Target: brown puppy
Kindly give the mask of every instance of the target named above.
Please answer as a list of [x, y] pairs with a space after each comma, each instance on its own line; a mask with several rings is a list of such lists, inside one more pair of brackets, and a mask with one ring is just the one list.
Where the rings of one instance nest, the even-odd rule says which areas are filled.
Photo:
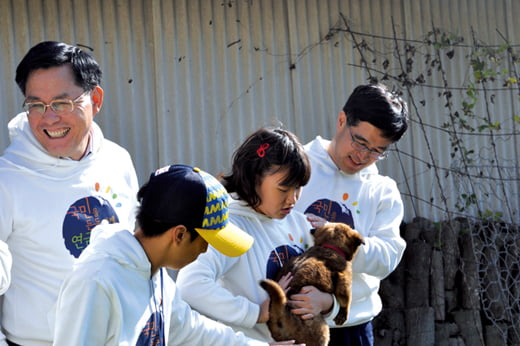
[[300, 291], [303, 286], [314, 286], [321, 291], [334, 294], [340, 306], [340, 310], [334, 320], [337, 325], [342, 325], [347, 319], [351, 301], [352, 269], [351, 262], [360, 245], [365, 243], [362, 236], [347, 225], [342, 223], [328, 223], [311, 231], [316, 244], [302, 254], [294, 257], [282, 267], [276, 280], [290, 271], [293, 276], [287, 296], [277, 282], [269, 279], [261, 280], [260, 284], [268, 293], [270, 297], [270, 318], [267, 324], [274, 339], [278, 341], [295, 339], [297, 343], [304, 343], [308, 346], [316, 346], [327, 345], [329, 340], [329, 328], [321, 315], [308, 320], [302, 320], [300, 316], [293, 314], [287, 303], [287, 297]]

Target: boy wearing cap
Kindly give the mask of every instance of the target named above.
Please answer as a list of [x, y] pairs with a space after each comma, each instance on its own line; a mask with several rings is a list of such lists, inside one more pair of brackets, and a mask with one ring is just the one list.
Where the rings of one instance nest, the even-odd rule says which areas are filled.
[[208, 243], [224, 254], [230, 256], [239, 256], [248, 250], [254, 241], [251, 237], [228, 221], [228, 194], [221, 184], [212, 176], [196, 168], [183, 165], [172, 165], [156, 171], [138, 193], [138, 199], [141, 204], [137, 217], [137, 227], [134, 234], [119, 224], [102, 224], [93, 230], [90, 244], [76, 262], [72, 273], [63, 283], [58, 300], [54, 345], [242, 345], [265, 344], [235, 332], [230, 328], [205, 317], [192, 310], [179, 296], [175, 284], [165, 271], [165, 267], [178, 269], [195, 260], [200, 253], [206, 251]]

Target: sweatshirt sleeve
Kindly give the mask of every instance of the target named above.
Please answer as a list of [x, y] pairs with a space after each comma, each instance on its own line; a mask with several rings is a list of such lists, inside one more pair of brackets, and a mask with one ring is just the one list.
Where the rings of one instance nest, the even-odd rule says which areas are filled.
[[10, 284], [11, 278], [12, 257], [7, 244], [3, 241], [0, 240], [0, 295], [4, 294], [7, 290]]
[[54, 339], [54, 346], [67, 345], [87, 346], [92, 345], [103, 345], [109, 339], [110, 313], [110, 299], [105, 290], [100, 287], [96, 281], [88, 280], [71, 279], [65, 282], [62, 288], [57, 302]]
[[360, 230], [365, 236], [365, 244], [361, 246], [353, 261], [353, 271], [359, 273], [365, 273], [378, 278], [383, 279], [389, 275], [397, 266], [401, 260], [406, 246], [404, 239], [400, 235], [400, 226], [403, 216], [403, 205], [400, 194], [394, 181], [389, 179], [380, 187], [380, 196], [375, 217], [368, 230]]
[[252, 302], [243, 296], [235, 295], [227, 289], [221, 286], [217, 279], [225, 275], [228, 270], [238, 259], [222, 255], [209, 246], [207, 252], [200, 255], [197, 260], [188, 265], [179, 271], [177, 279], [177, 285], [182, 297], [192, 308], [205, 315], [213, 319], [232, 324], [246, 328], [250, 328], [254, 327], [258, 319], [260, 308], [258, 304]]
[[6, 180], [4, 176], [0, 175], [0, 179], [4, 181], [0, 181], [0, 204], [3, 208], [0, 208], [0, 295], [5, 293], [10, 285], [11, 279], [12, 255], [6, 242], [12, 231], [13, 218], [12, 220], [13, 210], [12, 210], [14, 203], [9, 198], [11, 192], [7, 190], [7, 185], [9, 184]]
[[208, 318], [191, 309], [189, 305], [181, 299], [180, 295], [176, 291], [173, 303], [173, 310], [170, 323], [170, 332], [168, 344], [171, 345], [193, 346], [200, 345], [225, 346], [252, 345], [250, 346], [265, 346], [269, 344], [246, 337], [242, 332], [236, 332], [231, 328]]

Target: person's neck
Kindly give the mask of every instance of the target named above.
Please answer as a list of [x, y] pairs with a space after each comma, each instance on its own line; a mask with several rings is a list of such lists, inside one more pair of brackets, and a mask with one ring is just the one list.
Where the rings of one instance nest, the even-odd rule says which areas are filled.
[[134, 236], [140, 244], [144, 251], [150, 263], [151, 267], [151, 277], [159, 270], [160, 266], [159, 259], [159, 255], [158, 257], [159, 252], [156, 248], [154, 239], [150, 237], [146, 237], [140, 228], [139, 228], [134, 232]]
[[89, 154], [90, 154], [92, 150], [91, 144], [92, 142], [91, 140], [92, 136], [90, 131], [87, 137], [87, 141], [83, 151], [82, 154], [77, 157], [78, 158], [71, 156], [59, 156], [60, 159], [80, 161], [84, 158]]
[[92, 130], [90, 130], [87, 137], [87, 142], [84, 150], [83, 153], [79, 159], [80, 160], [81, 160], [89, 154], [91, 153], [92, 149]]
[[332, 139], [326, 146], [325, 149], [326, 152], [332, 161], [335, 165], [338, 170], [340, 169], [340, 167], [335, 159], [334, 155], [333, 155], [335, 143]]

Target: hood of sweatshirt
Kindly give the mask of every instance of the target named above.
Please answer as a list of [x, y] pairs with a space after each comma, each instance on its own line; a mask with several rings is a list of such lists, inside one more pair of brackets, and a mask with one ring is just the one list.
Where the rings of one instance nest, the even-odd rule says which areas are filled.
[[53, 180], [61, 180], [71, 175], [75, 175], [84, 170], [85, 165], [89, 163], [94, 153], [98, 152], [101, 148], [104, 138], [101, 130], [97, 124], [93, 122], [91, 132], [91, 142], [92, 154], [79, 161], [54, 157], [49, 154], [38, 141], [32, 132], [30, 128], [26, 113], [22, 112], [13, 118], [8, 124], [9, 136], [11, 142], [1, 159], [2, 159], [7, 167], [11, 166], [28, 174], [44, 177]]
[[250, 221], [255, 223], [262, 224], [282, 223], [284, 219], [274, 219], [255, 211], [252, 207], [242, 200], [238, 199], [238, 197], [235, 193], [231, 193], [232, 198], [229, 206], [229, 211], [232, 216], [238, 216], [250, 219]]
[[233, 197], [229, 205], [230, 220], [249, 234], [256, 238], [255, 241], [260, 241], [255, 232], [260, 232], [263, 234], [261, 238], [275, 239], [284, 238], [286, 232], [282, 231], [288, 227], [301, 227], [303, 221], [310, 230], [310, 224], [306, 224], [305, 216], [298, 211], [294, 210], [284, 218], [281, 219], [271, 218], [256, 211], [245, 202], [242, 200], [237, 199], [237, 195], [233, 193], [230, 195]]
[[149, 278], [151, 274], [151, 265], [144, 250], [138, 241], [134, 236], [132, 232], [127, 229], [120, 223], [108, 224], [105, 220], [102, 224], [94, 228], [91, 233], [90, 245], [84, 250], [76, 262], [78, 264], [99, 260], [106, 258], [110, 258], [114, 260], [122, 266], [130, 268], [140, 273], [144, 276]]
[[258, 213], [245, 202], [239, 199], [236, 193], [230, 193], [231, 197], [229, 205], [229, 210], [231, 214], [249, 218], [254, 219], [261, 218], [261, 219], [265, 218], [267, 221], [271, 219], [262, 214]]
[[[310, 160], [320, 166], [324, 171], [332, 174], [338, 172], [338, 168], [328, 153], [326, 149], [330, 145], [330, 140], [323, 139], [321, 136], [317, 136], [315, 140], [312, 141], [305, 145], [305, 150], [308, 155]], [[374, 163], [366, 167], [360, 171], [354, 174], [348, 174], [341, 171], [341, 174], [350, 179], [361, 180], [368, 179], [374, 175], [378, 175], [378, 169], [375, 162]]]

